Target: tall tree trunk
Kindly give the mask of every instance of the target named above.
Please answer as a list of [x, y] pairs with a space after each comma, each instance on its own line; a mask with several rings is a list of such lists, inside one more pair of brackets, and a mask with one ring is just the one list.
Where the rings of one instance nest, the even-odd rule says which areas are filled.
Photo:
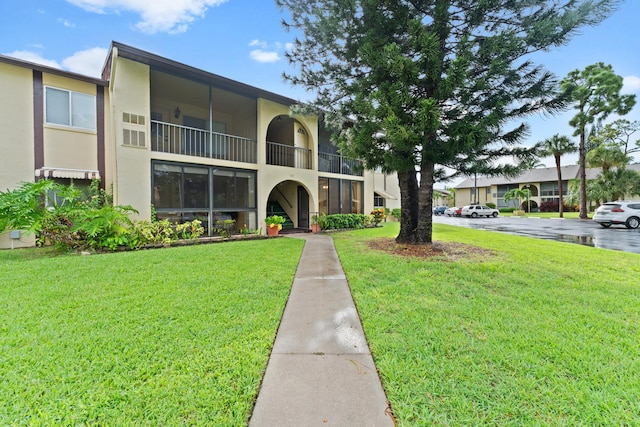
[[419, 210], [418, 225], [415, 240], [416, 244], [432, 244], [433, 214], [433, 207], [434, 163], [423, 163], [421, 166], [419, 193]]
[[555, 161], [556, 165], [557, 175], [559, 191], [559, 217], [563, 219], [563, 208], [564, 204], [563, 199], [563, 191], [562, 180], [561, 167], [560, 156], [555, 156]]
[[580, 187], [580, 202], [579, 219], [588, 219], [587, 210], [587, 204], [586, 181], [586, 158], [585, 135], [584, 125], [580, 133], [579, 156], [579, 165]]
[[399, 184], [401, 196], [401, 207], [400, 230], [399, 234], [395, 240], [399, 243], [414, 243], [415, 238], [418, 225], [419, 208], [418, 199], [419, 201], [417, 174], [415, 170], [398, 172]]

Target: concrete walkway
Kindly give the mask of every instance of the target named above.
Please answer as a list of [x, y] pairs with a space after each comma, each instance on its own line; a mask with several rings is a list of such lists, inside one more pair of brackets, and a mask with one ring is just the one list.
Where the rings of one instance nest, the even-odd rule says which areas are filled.
[[367, 344], [359, 318], [341, 265], [331, 237], [312, 234], [298, 234], [290, 237], [304, 238], [306, 242], [298, 267], [252, 416], [249, 423], [249, 427], [297, 426], [394, 426], [383, 389]]

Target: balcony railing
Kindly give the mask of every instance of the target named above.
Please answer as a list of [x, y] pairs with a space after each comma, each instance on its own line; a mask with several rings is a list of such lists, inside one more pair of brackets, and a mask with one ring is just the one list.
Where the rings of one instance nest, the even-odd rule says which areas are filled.
[[302, 169], [312, 169], [312, 163], [311, 150], [305, 148], [295, 147], [288, 145], [277, 143], [267, 141], [267, 156], [266, 163], [272, 165], [291, 167]]
[[257, 144], [255, 140], [247, 138], [220, 133], [151, 120], [151, 150], [159, 152], [177, 154], [248, 163], [257, 163]]
[[321, 172], [325, 172], [358, 176], [362, 176], [363, 172], [362, 163], [358, 160], [348, 159], [343, 156], [329, 153], [318, 153], [318, 170]]

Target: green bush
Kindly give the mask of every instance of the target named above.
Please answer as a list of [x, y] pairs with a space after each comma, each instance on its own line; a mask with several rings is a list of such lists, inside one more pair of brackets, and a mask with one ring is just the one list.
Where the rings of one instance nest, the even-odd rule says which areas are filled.
[[512, 207], [503, 207], [505, 208], [500, 208], [499, 211], [501, 213], [512, 213], [518, 208]]
[[486, 205], [488, 207], [494, 209], [496, 208], [496, 204], [489, 202], [487, 202]]
[[332, 214], [330, 215], [321, 215], [319, 220], [322, 229], [360, 229], [373, 225], [374, 220], [373, 215], [357, 214]]
[[401, 217], [401, 209], [399, 208], [394, 208], [391, 213], [392, 216], [398, 221], [400, 221]]

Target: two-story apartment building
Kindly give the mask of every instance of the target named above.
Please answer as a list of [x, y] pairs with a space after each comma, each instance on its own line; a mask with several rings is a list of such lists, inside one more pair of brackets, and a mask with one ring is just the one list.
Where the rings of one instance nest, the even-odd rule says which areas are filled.
[[[49, 178], [86, 187], [92, 178], [100, 178], [102, 186], [113, 193], [114, 203], [133, 206], [144, 220], [150, 218], [153, 206], [158, 217], [176, 220], [202, 219], [210, 235], [217, 221], [233, 219], [239, 227], [260, 228], [265, 217], [273, 212], [285, 213], [292, 227], [309, 229], [311, 212], [338, 213], [368, 213], [374, 208], [375, 173], [362, 170], [359, 161], [343, 158], [332, 143], [318, 116], [292, 115], [290, 109], [295, 100], [213, 74], [121, 43], [113, 41], [100, 80], [7, 57], [0, 57], [0, 97], [5, 100], [0, 107], [0, 190], [12, 189], [20, 182]], [[0, 238], [0, 247], [34, 244], [27, 235], [13, 240], [6, 231]], [[378, 196], [394, 198], [392, 194], [380, 187]]]
[[[495, 177], [480, 176], [467, 178], [455, 187], [455, 205], [460, 206], [474, 204], [494, 203], [498, 208], [511, 207], [516, 207], [518, 200], [504, 201], [504, 194], [513, 189], [529, 189], [531, 193], [531, 199], [526, 203], [535, 211], [540, 203], [552, 201], [558, 202], [560, 191], [565, 197], [568, 193], [569, 181], [579, 179], [579, 165], [573, 165], [561, 166], [562, 188], [558, 186], [556, 167], [530, 169], [516, 176], [511, 178], [501, 176]], [[586, 169], [587, 179], [595, 179], [602, 170], [596, 169]], [[633, 164], [626, 167], [633, 170], [640, 171], [640, 164]]]

